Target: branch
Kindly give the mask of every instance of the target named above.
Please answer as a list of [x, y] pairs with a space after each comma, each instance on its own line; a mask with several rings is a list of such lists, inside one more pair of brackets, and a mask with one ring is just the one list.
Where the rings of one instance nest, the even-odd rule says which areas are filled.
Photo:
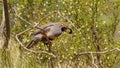
[[[34, 28], [41, 29], [38, 25], [40, 24], [35, 22], [34, 23], [34, 27], [33, 24], [32, 24], [28, 21], [23, 18], [19, 15], [15, 14], [18, 18], [30, 25], [32, 25], [32, 28], [30, 29]], [[23, 31], [23, 33], [24, 33], [24, 32]]]
[[30, 25], [32, 25], [32, 24], [23, 18], [19, 15], [15, 13], [16, 16], [23, 21]]
[[74, 55], [80, 56], [80, 55], [93, 54], [103, 54], [115, 51], [119, 51], [120, 53], [120, 51], [119, 47], [115, 48], [110, 50], [108, 50], [101, 52], [84, 52], [77, 54]]
[[96, 67], [94, 68], [98, 68], [97, 64], [95, 64], [95, 62], [93, 54], [91, 52], [92, 64]]
[[32, 29], [33, 28], [29, 28], [17, 34], [17, 36], [18, 36]]

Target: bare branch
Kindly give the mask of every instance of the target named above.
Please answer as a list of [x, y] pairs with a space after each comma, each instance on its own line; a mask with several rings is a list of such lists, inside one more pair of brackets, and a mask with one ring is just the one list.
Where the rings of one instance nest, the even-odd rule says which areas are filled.
[[18, 18], [30, 25], [32, 25], [32, 24], [20, 16], [21, 15], [15, 14]]
[[110, 50], [108, 50], [101, 52], [84, 52], [76, 54], [74, 55], [80, 56], [81, 55], [92, 54], [90, 53], [95, 54], [103, 54], [115, 51], [120, 51], [119, 47], [115, 48]]
[[96, 67], [94, 68], [98, 68], [97, 64], [95, 64], [94, 60], [95, 62], [93, 54], [91, 52], [92, 64]]
[[32, 29], [33, 28], [29, 28], [17, 34], [17, 36], [18, 36]]

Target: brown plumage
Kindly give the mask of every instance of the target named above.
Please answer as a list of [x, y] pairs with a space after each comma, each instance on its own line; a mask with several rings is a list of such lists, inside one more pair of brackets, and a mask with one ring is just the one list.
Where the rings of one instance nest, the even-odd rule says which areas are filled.
[[28, 43], [26, 47], [29, 48], [33, 47], [33, 46], [39, 42], [39, 41], [45, 44], [48, 44], [48, 40], [51, 41], [53, 40], [62, 34], [62, 32], [67, 31], [65, 30], [69, 29], [71, 31], [68, 33], [72, 33], [72, 30], [69, 28], [68, 27], [68, 25], [66, 23], [62, 22], [57, 22], [55, 23], [49, 23], [42, 26], [41, 29], [38, 29], [35, 31], [34, 32], [32, 35], [31, 41]]

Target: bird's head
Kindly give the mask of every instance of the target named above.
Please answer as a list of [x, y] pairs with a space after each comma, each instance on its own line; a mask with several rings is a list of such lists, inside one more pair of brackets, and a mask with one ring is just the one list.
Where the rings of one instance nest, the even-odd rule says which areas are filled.
[[69, 25], [63, 22], [60, 22], [59, 24], [61, 28], [61, 29], [63, 32], [67, 30], [68, 29], [69, 30], [69, 34], [73, 33], [72, 32], [72, 28], [71, 30], [68, 26]]

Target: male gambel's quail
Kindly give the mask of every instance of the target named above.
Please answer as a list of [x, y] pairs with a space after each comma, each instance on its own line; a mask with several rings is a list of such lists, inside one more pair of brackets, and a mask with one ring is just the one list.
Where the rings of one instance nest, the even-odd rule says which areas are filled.
[[34, 32], [32, 35], [31, 41], [28, 43], [26, 47], [28, 48], [28, 49], [32, 47], [39, 42], [39, 41], [45, 43], [43, 44], [48, 44], [48, 40], [51, 41], [53, 40], [62, 34], [62, 32], [66, 31], [68, 29], [70, 30], [69, 34], [73, 33], [71, 32], [73, 31], [69, 28], [68, 27], [68, 25], [66, 23], [62, 22], [58, 22], [54, 23], [49, 23], [42, 26], [41, 29], [38, 29], [35, 31]]

